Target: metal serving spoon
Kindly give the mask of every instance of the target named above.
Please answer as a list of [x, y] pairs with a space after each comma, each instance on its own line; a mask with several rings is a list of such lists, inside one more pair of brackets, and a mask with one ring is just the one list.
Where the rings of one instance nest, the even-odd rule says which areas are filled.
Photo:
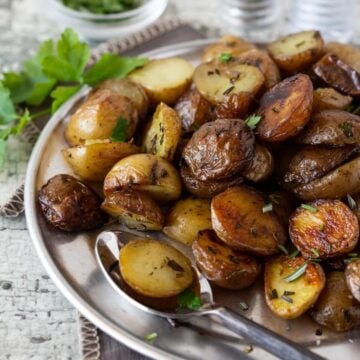
[[181, 312], [172, 312], [160, 311], [149, 307], [137, 301], [125, 291], [120, 279], [114, 280], [112, 275], [114, 266], [118, 266], [118, 261], [120, 249], [122, 247], [131, 240], [142, 239], [149, 236], [138, 236], [129, 232], [121, 231], [104, 231], [97, 236], [95, 247], [95, 251], [96, 257], [101, 269], [109, 283], [117, 292], [120, 295], [136, 307], [148, 313], [169, 319], [184, 321], [196, 316], [207, 316], [229, 329], [251, 343], [260, 347], [281, 359], [288, 360], [325, 360], [320, 356], [315, 354], [306, 348], [283, 337], [265, 328], [228, 308], [220, 306], [214, 303], [211, 286], [205, 277], [194, 266], [194, 269], [198, 277], [200, 288], [200, 296], [203, 304], [199, 310], [181, 309]]

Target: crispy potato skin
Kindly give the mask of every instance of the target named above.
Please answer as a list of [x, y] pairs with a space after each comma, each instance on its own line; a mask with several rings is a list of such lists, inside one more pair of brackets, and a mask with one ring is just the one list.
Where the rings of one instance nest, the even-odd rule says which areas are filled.
[[122, 248], [119, 255], [120, 271], [122, 277], [129, 286], [142, 295], [158, 298], [170, 297], [177, 295], [191, 285], [194, 277], [192, 267], [190, 262], [180, 251], [169, 245], [153, 239], [146, 239], [142, 240], [131, 241]]
[[214, 109], [214, 116], [216, 119], [231, 118], [244, 118], [248, 113], [254, 101], [254, 95], [250, 92], [242, 92], [239, 94], [231, 94], [225, 98], [222, 102], [218, 103]]
[[313, 249], [319, 254], [318, 257], [324, 259], [341, 255], [349, 252], [354, 249], [358, 241], [359, 233], [359, 226], [357, 218], [349, 208], [342, 202], [338, 200], [326, 200], [320, 199], [308, 204], [317, 211], [312, 211], [299, 207], [290, 218], [289, 227], [290, 237], [293, 243], [302, 254], [304, 256], [309, 258], [314, 256]]
[[188, 192], [201, 198], [211, 198], [216, 195], [233, 186], [239, 185], [243, 183], [244, 179], [242, 176], [238, 175], [228, 179], [220, 180], [216, 180], [202, 181], [195, 177], [192, 173], [189, 167], [183, 162], [180, 171], [181, 178], [185, 187]]
[[268, 45], [267, 49], [277, 65], [283, 70], [289, 73], [293, 73], [305, 69], [318, 60], [323, 53], [324, 42], [321, 35], [318, 31], [306, 31], [288, 35], [273, 42]]
[[355, 260], [348, 264], [345, 271], [345, 276], [347, 285], [351, 293], [356, 300], [360, 302], [360, 260]]
[[75, 174], [85, 180], [93, 182], [99, 182], [103, 181], [105, 177], [115, 163], [121, 159], [128, 156], [139, 152], [139, 148], [132, 143], [122, 142], [112, 142], [109, 140], [99, 141], [101, 140], [71, 148], [66, 149], [62, 151], [65, 158], [72, 168]]
[[205, 98], [201, 96], [197, 89], [193, 88], [188, 90], [179, 98], [174, 107], [181, 120], [183, 128], [185, 132], [192, 132], [196, 130], [203, 124], [209, 121], [213, 120], [212, 109], [210, 104]]
[[132, 229], [141, 230], [151, 230], [156, 231], [162, 229], [164, 222], [164, 217], [160, 208], [152, 198], [146, 194], [137, 191], [127, 190], [119, 191], [114, 192], [107, 197], [105, 199], [101, 206], [101, 209], [127, 226]]
[[38, 199], [42, 211], [47, 221], [54, 226], [59, 229], [70, 232], [95, 229], [103, 225], [108, 217], [100, 210], [101, 199], [92, 189], [72, 176], [63, 174], [52, 177], [40, 190]]
[[260, 106], [257, 113], [263, 118], [257, 128], [257, 132], [260, 139], [271, 142], [282, 141], [295, 136], [303, 129], [310, 119], [312, 109], [313, 95], [313, 87], [310, 78], [304, 74], [297, 74], [280, 82], [263, 95], [260, 101]]
[[262, 209], [266, 203], [262, 195], [254, 190], [244, 186], [238, 186], [230, 188], [214, 197], [211, 203], [211, 211], [212, 225], [218, 237], [229, 246], [234, 249], [242, 250], [262, 256], [272, 255], [278, 252], [278, 245], [283, 244], [286, 240], [286, 234], [282, 225], [276, 215], [272, 212], [263, 213]]
[[332, 88], [318, 88], [314, 90], [313, 107], [313, 112], [317, 112], [322, 110], [329, 109], [345, 110], [351, 103], [353, 99], [351, 96], [347, 96], [340, 93]]
[[344, 197], [348, 194], [353, 195], [360, 192], [360, 157], [356, 157], [356, 158], [331, 171], [322, 177], [314, 180], [307, 184], [301, 185], [297, 187], [293, 190], [296, 196], [306, 201], [322, 198], [331, 198], [335, 199]]
[[353, 68], [358, 72], [360, 73], [360, 51], [357, 47], [347, 44], [335, 42], [330, 42], [325, 45], [325, 52], [334, 54], [338, 56], [342, 61]]
[[255, 152], [253, 157], [249, 166], [248, 166], [243, 170], [242, 175], [248, 180], [255, 182], [259, 182], [267, 180], [272, 174], [274, 169], [274, 160], [272, 155], [270, 151], [266, 147], [262, 145], [257, 143], [255, 146]]
[[289, 165], [289, 167], [284, 177], [284, 182], [295, 185], [306, 184], [313, 180], [318, 179], [344, 162], [354, 154], [356, 150], [354, 146], [349, 145], [338, 148], [331, 148], [324, 146], [311, 146], [309, 145], [302, 148], [292, 159]]
[[[302, 257], [290, 258], [286, 256], [281, 256], [268, 260], [265, 266], [265, 277], [264, 281], [266, 302], [272, 312], [279, 317], [286, 319], [293, 319], [298, 317], [309, 309], [316, 301], [325, 285], [326, 280], [324, 272], [320, 264], [314, 263], [308, 263], [305, 273], [297, 279], [291, 282], [287, 282], [283, 279], [296, 271], [299, 267], [303, 265], [306, 259]], [[285, 294], [292, 302], [287, 301], [281, 297]], [[273, 296], [276, 290], [277, 297]], [[291, 293], [287, 296], [285, 291]]]
[[313, 66], [314, 73], [326, 83], [337, 90], [347, 95], [356, 96], [360, 95], [360, 74], [356, 70], [339, 59], [339, 57], [334, 54], [327, 54], [319, 61]]
[[65, 135], [67, 141], [71, 146], [82, 145], [86, 140], [95, 139], [93, 140], [110, 138], [119, 118], [123, 118], [127, 120], [129, 126], [126, 139], [130, 139], [134, 134], [138, 123], [139, 117], [138, 112], [130, 99], [115, 92], [108, 89], [102, 89], [91, 94], [88, 98], [77, 110], [71, 117], [69, 122], [66, 128]]
[[342, 146], [352, 144], [360, 144], [360, 117], [343, 110], [323, 110], [314, 114], [312, 117], [308, 127], [297, 137], [296, 141], [301, 144], [316, 145]]
[[347, 287], [344, 274], [343, 272], [336, 271], [328, 274], [325, 288], [320, 295], [318, 300], [310, 313], [313, 318], [317, 323], [330, 329], [339, 332], [347, 331], [353, 328], [360, 323], [360, 303], [355, 300]]
[[254, 154], [254, 135], [244, 121], [236, 119], [220, 119], [213, 122], [207, 123], [201, 126], [193, 135], [183, 150], [183, 158], [193, 173], [198, 179], [203, 181], [224, 179], [229, 178], [238, 173], [249, 164]]
[[216, 285], [224, 288], [236, 290], [245, 288], [253, 284], [261, 270], [260, 263], [254, 257], [232, 249], [220, 241], [213, 230], [204, 230], [199, 232], [192, 246], [193, 253], [196, 261], [201, 271], [209, 281]]
[[199, 231], [212, 228], [210, 208], [210, 201], [207, 199], [201, 199], [192, 197], [187, 198], [179, 201], [172, 207], [167, 215], [165, 226], [162, 231], [169, 237], [185, 244], [186, 245], [191, 245]]

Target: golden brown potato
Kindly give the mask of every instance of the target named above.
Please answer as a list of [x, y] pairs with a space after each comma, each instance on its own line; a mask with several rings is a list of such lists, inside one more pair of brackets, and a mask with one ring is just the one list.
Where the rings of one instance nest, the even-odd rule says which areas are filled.
[[236, 56], [246, 51], [257, 48], [254, 45], [241, 38], [230, 35], [226, 35], [220, 38], [218, 42], [210, 45], [205, 49], [201, 59], [202, 62], [208, 62], [213, 60], [218, 59], [221, 54], [230, 54]]
[[346, 268], [345, 272], [346, 282], [351, 293], [356, 300], [360, 302], [360, 259], [355, 259], [349, 263]]
[[231, 94], [228, 96], [221, 102], [215, 106], [213, 113], [213, 117], [216, 119], [229, 119], [233, 118], [238, 119], [245, 118], [248, 114], [251, 107], [254, 101], [253, 94], [244, 92], [239, 94]]
[[101, 208], [107, 213], [129, 228], [144, 231], [151, 230], [156, 231], [162, 229], [164, 222], [164, 217], [159, 206], [156, 203], [150, 196], [145, 193], [131, 190], [115, 191], [107, 197], [102, 204]]
[[292, 159], [289, 165], [289, 167], [284, 177], [284, 182], [295, 185], [306, 184], [313, 180], [321, 177], [347, 160], [355, 153], [356, 149], [354, 146], [350, 145], [338, 148], [331, 148], [324, 146], [311, 146], [309, 145], [302, 148]]
[[255, 144], [255, 152], [250, 164], [242, 171], [242, 175], [248, 180], [255, 182], [259, 182], [267, 180], [273, 172], [274, 168], [274, 161], [273, 157], [271, 153], [265, 146], [259, 144]]
[[198, 266], [207, 279], [216, 285], [224, 288], [236, 290], [245, 288], [253, 284], [260, 272], [261, 268], [260, 264], [254, 257], [232, 249], [220, 241], [213, 230], [204, 230], [199, 232], [192, 246], [194, 256]]
[[321, 199], [302, 206], [298, 208], [290, 218], [289, 227], [290, 238], [299, 251], [306, 257], [318, 257], [324, 259], [341, 255], [349, 252], [354, 249], [358, 241], [359, 233], [359, 226], [357, 218], [352, 212], [349, 207], [339, 200], [325, 200]]
[[199, 231], [212, 228], [210, 208], [210, 201], [206, 199], [202, 199], [191, 197], [183, 199], [177, 202], [170, 210], [167, 215], [165, 226], [162, 231], [169, 237], [185, 244], [186, 245], [191, 245]]
[[179, 198], [181, 194], [181, 181], [177, 170], [169, 163], [165, 160], [154, 155], [146, 154], [136, 154], [127, 157], [117, 162], [109, 172], [104, 181], [104, 193], [107, 196], [116, 191], [124, 189], [131, 189], [146, 192], [155, 200], [161, 202], [166, 202], [175, 200]]
[[242, 184], [244, 180], [242, 176], [236, 175], [228, 179], [216, 180], [202, 181], [195, 177], [192, 173], [189, 167], [183, 162], [180, 169], [180, 174], [185, 187], [188, 192], [201, 198], [211, 198], [216, 195], [233, 186]]
[[267, 48], [271, 56], [279, 67], [287, 72], [297, 72], [307, 68], [316, 61], [323, 54], [324, 42], [319, 31], [304, 31], [288, 35], [273, 42], [268, 45]]
[[95, 90], [96, 91], [104, 89], [108, 89], [113, 92], [117, 93], [119, 95], [125, 96], [130, 99], [137, 110], [141, 119], [145, 118], [147, 114], [149, 106], [149, 100], [144, 89], [139, 85], [132, 81], [126, 78], [122, 79], [111, 79], [107, 80], [99, 85]]
[[103, 181], [105, 177], [115, 163], [120, 159], [139, 152], [138, 147], [129, 142], [113, 142], [110, 140], [87, 140], [84, 145], [66, 149], [62, 151], [65, 158], [72, 168], [75, 174], [85, 180], [95, 182], [99, 182]]
[[340, 332], [349, 330], [360, 324], [360, 303], [355, 300], [348, 289], [345, 280], [344, 272], [335, 271], [328, 274], [325, 288], [320, 295], [315, 305], [310, 313], [314, 320], [321, 325], [329, 328], [332, 330]]
[[174, 107], [181, 120], [182, 124], [182, 128], [187, 132], [191, 132], [196, 130], [203, 124], [209, 121], [213, 120], [212, 111], [210, 103], [200, 94], [198, 90], [194, 88], [187, 91], [179, 98]]
[[141, 85], [145, 90], [152, 104], [156, 105], [163, 102], [169, 105], [174, 104], [179, 97], [183, 94], [190, 84], [194, 70], [191, 64], [187, 61], [178, 57], [173, 57], [169, 58], [159, 59], [149, 61], [146, 65], [141, 68], [134, 70], [129, 76], [130, 80]]
[[349, 107], [349, 106], [353, 100], [351, 96], [347, 96], [340, 93], [332, 88], [318, 88], [314, 90], [313, 107], [313, 112], [316, 112], [327, 109], [333, 109], [344, 110]]
[[336, 42], [330, 42], [325, 45], [325, 50], [327, 53], [331, 53], [336, 55], [345, 63], [353, 68], [358, 72], [360, 73], [360, 52], [359, 48], [356, 47], [349, 44], [340, 43]]
[[101, 198], [89, 187], [77, 179], [69, 175], [63, 174], [52, 177], [39, 191], [39, 203], [44, 216], [49, 223], [59, 229], [71, 232], [75, 231], [90, 230], [102, 226], [107, 219], [107, 215], [100, 210]]
[[323, 198], [343, 198], [348, 194], [353, 195], [360, 192], [360, 156], [352, 160], [331, 171], [322, 177], [314, 180], [307, 184], [301, 185], [294, 189], [295, 195], [304, 200], [307, 201]]
[[332, 87], [347, 95], [356, 96], [360, 95], [360, 74], [353, 68], [342, 61], [334, 54], [327, 54], [313, 66], [314, 73], [326, 83]]
[[257, 127], [258, 136], [263, 140], [273, 142], [282, 141], [295, 136], [303, 129], [308, 122], [312, 111], [313, 93], [313, 87], [310, 79], [307, 75], [301, 74], [297, 74], [280, 82], [263, 95], [260, 101], [260, 105], [258, 113], [262, 118], [260, 123]]
[[322, 110], [312, 116], [309, 125], [297, 138], [297, 142], [302, 144], [317, 145], [344, 146], [350, 144], [360, 144], [360, 117], [343, 110]]
[[211, 206], [211, 210], [212, 226], [219, 238], [232, 248], [237, 249], [264, 256], [273, 254], [278, 252], [278, 246], [286, 241], [286, 234], [282, 225], [274, 212], [265, 212], [264, 207], [266, 204], [262, 195], [253, 189], [243, 186], [229, 188], [229, 189], [217, 195], [212, 199]]
[[220, 119], [213, 122], [207, 123], [201, 126], [193, 135], [183, 150], [183, 158], [189, 167], [192, 173], [200, 180], [204, 181], [225, 179], [237, 174], [249, 164], [254, 154], [254, 135], [244, 121], [236, 119]]
[[117, 123], [120, 118], [125, 119], [128, 125], [126, 140], [133, 136], [137, 126], [139, 117], [138, 112], [132, 101], [128, 98], [108, 89], [103, 89], [97, 91], [90, 95], [86, 101], [81, 105], [71, 117], [69, 122], [66, 128], [65, 135], [67, 142], [72, 146], [82, 145], [87, 140], [108, 139], [110, 138]]
[[148, 127], [144, 138], [142, 147], [144, 152], [158, 156], [167, 160], [172, 161], [181, 136], [181, 121], [175, 110], [171, 108], [164, 103], [160, 103], [157, 107], [151, 122]]
[[122, 248], [119, 256], [120, 270], [122, 277], [127, 284], [136, 291], [141, 294], [157, 298], [167, 297], [177, 295], [190, 286], [193, 281], [193, 270], [190, 262], [180, 251], [169, 245], [153, 239], [145, 239], [143, 240], [131, 241]]
[[[290, 258], [286, 256], [280, 256], [267, 261], [265, 267], [265, 278], [264, 282], [266, 303], [274, 314], [285, 319], [293, 319], [298, 317], [307, 311], [316, 301], [325, 285], [326, 280], [324, 272], [320, 264], [310, 262], [305, 265], [306, 261], [303, 257]], [[295, 280], [291, 281], [285, 279], [303, 266], [307, 266], [305, 272]]]

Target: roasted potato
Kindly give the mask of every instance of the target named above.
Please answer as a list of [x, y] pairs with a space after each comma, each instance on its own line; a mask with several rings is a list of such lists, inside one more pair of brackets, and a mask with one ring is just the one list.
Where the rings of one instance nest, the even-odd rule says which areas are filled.
[[298, 208], [290, 218], [289, 225], [289, 232], [291, 240], [298, 250], [306, 257], [316, 257], [324, 259], [341, 255], [349, 252], [354, 249], [358, 241], [359, 233], [359, 226], [357, 218], [352, 212], [349, 207], [339, 200], [326, 200], [320, 199]]
[[179, 98], [174, 107], [181, 120], [182, 126], [185, 132], [192, 132], [196, 130], [203, 124], [209, 121], [213, 120], [212, 109], [210, 103], [201, 95], [197, 89], [193, 88], [187, 91]]
[[232, 248], [237, 249], [264, 256], [273, 254], [278, 252], [278, 246], [282, 244], [286, 241], [286, 234], [282, 225], [274, 212], [264, 212], [264, 207], [266, 203], [262, 195], [253, 189], [243, 186], [229, 188], [229, 189], [217, 195], [212, 199], [211, 206], [211, 216], [213, 228], [220, 239]]
[[284, 182], [295, 185], [306, 184], [313, 180], [321, 177], [347, 160], [355, 153], [356, 149], [354, 146], [350, 145], [338, 148], [331, 148], [324, 146], [313, 146], [307, 145], [300, 150], [292, 159], [287, 172], [284, 177]]
[[360, 303], [355, 300], [347, 287], [344, 274], [345, 273], [336, 271], [327, 274], [327, 278], [326, 285], [319, 297], [318, 300], [310, 313], [314, 320], [319, 324], [338, 332], [347, 331], [360, 324]]
[[236, 119], [220, 119], [213, 122], [207, 123], [201, 126], [193, 135], [183, 150], [183, 158], [195, 176], [200, 180], [204, 181], [225, 179], [237, 174], [249, 164], [254, 154], [254, 135], [244, 121]]
[[162, 229], [164, 222], [164, 217], [159, 206], [156, 203], [148, 194], [137, 191], [131, 190], [125, 190], [121, 191], [115, 191], [107, 197], [105, 199], [101, 206], [102, 210], [118, 220], [121, 223], [132, 229], [148, 231], [149, 230], [157, 231]]
[[267, 203], [271, 203], [273, 208], [274, 213], [278, 216], [278, 218], [285, 228], [288, 228], [288, 225], [290, 216], [294, 211], [296, 203], [293, 194], [283, 190], [277, 190], [270, 192], [267, 196]]
[[177, 295], [191, 285], [193, 281], [193, 270], [190, 262], [180, 251], [169, 245], [153, 239], [146, 239], [142, 240], [131, 241], [122, 248], [119, 256], [120, 270], [123, 280], [132, 288], [139, 293], [150, 297], [161, 298]]
[[312, 111], [313, 93], [313, 87], [310, 78], [304, 74], [297, 74], [280, 82], [263, 95], [260, 101], [260, 105], [258, 112], [262, 119], [257, 127], [257, 132], [260, 139], [271, 142], [282, 141], [295, 136], [303, 129], [308, 122]]
[[[310, 262], [306, 263], [306, 259], [302, 257], [291, 258], [286, 256], [281, 256], [268, 260], [265, 266], [265, 277], [264, 282], [266, 303], [274, 314], [285, 319], [293, 319], [298, 317], [304, 313], [314, 305], [325, 285], [326, 280], [324, 272], [320, 264]], [[306, 266], [305, 273], [292, 281], [286, 279], [303, 266]]]
[[129, 139], [133, 136], [137, 126], [139, 118], [138, 112], [132, 101], [128, 98], [108, 89], [103, 89], [97, 91], [90, 95], [86, 101], [81, 105], [71, 117], [69, 122], [66, 127], [65, 136], [67, 141], [71, 146], [75, 146], [84, 144], [86, 140], [108, 139], [110, 138], [117, 123], [120, 118], [126, 120], [128, 125], [126, 139]]
[[302, 144], [317, 145], [342, 146], [350, 144], [360, 144], [360, 116], [355, 115], [343, 110], [322, 110], [312, 116], [309, 125], [297, 138], [297, 142]]
[[331, 171], [322, 177], [314, 180], [307, 184], [301, 185], [295, 188], [294, 191], [295, 195], [306, 201], [322, 198], [344, 198], [347, 194], [352, 195], [356, 194], [360, 192], [360, 156], [350, 161]]
[[185, 187], [188, 192], [201, 198], [211, 198], [216, 195], [233, 186], [239, 185], [243, 183], [244, 179], [241, 175], [236, 175], [228, 179], [216, 180], [202, 181], [193, 175], [189, 167], [183, 162], [183, 163], [180, 169], [180, 173], [183, 183]]
[[353, 296], [359, 303], [360, 305], [360, 259], [355, 259], [349, 263], [346, 268], [345, 273], [346, 282], [350, 291]]
[[313, 94], [313, 112], [317, 112], [322, 110], [329, 109], [345, 110], [352, 103], [353, 97], [344, 95], [332, 88], [317, 88]]
[[214, 231], [210, 230], [204, 230], [199, 232], [195, 240], [192, 245], [193, 253], [198, 266], [206, 278], [214, 284], [224, 288], [237, 290], [247, 287], [253, 284], [260, 272], [261, 268], [260, 263], [252, 256], [232, 249], [219, 240]]
[[356, 96], [360, 95], [360, 74], [356, 70], [339, 59], [339, 57], [334, 54], [327, 54], [313, 66], [314, 73], [326, 83], [332, 87], [347, 95]]
[[273, 42], [268, 45], [267, 49], [271, 56], [279, 67], [286, 72], [293, 73], [307, 68], [319, 59], [323, 53], [324, 43], [322, 36], [318, 31], [304, 31], [288, 35]]
[[181, 121], [175, 110], [171, 108], [164, 103], [160, 103], [157, 107], [150, 124], [147, 130], [144, 138], [142, 147], [144, 152], [159, 156], [167, 160], [172, 161], [181, 136]]
[[358, 72], [360, 73], [360, 52], [359, 48], [356, 47], [349, 44], [340, 43], [336, 42], [330, 42], [325, 45], [325, 50], [327, 53], [331, 53], [336, 55], [345, 63], [353, 68]]
[[206, 199], [201, 199], [193, 197], [187, 198], [179, 201], [171, 208], [166, 217], [166, 222], [163, 231], [168, 237], [183, 243], [186, 245], [191, 245], [199, 231], [212, 228], [210, 208], [210, 201]]
[[49, 223], [59, 229], [70, 232], [95, 229], [103, 225], [107, 219], [107, 215], [100, 210], [101, 198], [89, 187], [75, 178], [69, 175], [61, 174], [53, 177], [40, 189], [38, 198], [40, 206], [44, 216]]
[[221, 102], [215, 106], [213, 113], [213, 117], [216, 119], [232, 119], [230, 118], [238, 119], [245, 118], [249, 112], [250, 109], [254, 101], [254, 98], [251, 93], [241, 93], [239, 94], [231, 94], [228, 96]]
[[255, 152], [250, 164], [242, 171], [242, 175], [248, 180], [255, 182], [259, 182], [267, 180], [273, 172], [274, 168], [274, 160], [272, 155], [268, 149], [264, 146], [256, 143], [255, 148]]
[[221, 54], [230, 54], [235, 56], [252, 49], [256, 49], [255, 45], [252, 44], [241, 38], [230, 35], [226, 35], [220, 38], [218, 42], [210, 45], [205, 49], [201, 59], [202, 62], [208, 62], [213, 60], [218, 59]]
[[110, 140], [87, 140], [84, 145], [80, 145], [75, 147], [64, 149], [62, 152], [66, 160], [72, 168], [75, 174], [85, 180], [93, 182], [99, 182], [103, 181], [105, 177], [115, 163], [120, 159], [139, 152], [139, 148], [130, 142], [113, 142]]
[[135, 70], [129, 75], [129, 79], [141, 85], [145, 90], [152, 104], [156, 105], [163, 102], [169, 105], [174, 104], [179, 97], [183, 94], [190, 84], [193, 74], [193, 66], [187, 61], [178, 57], [173, 57], [169, 58], [159, 59], [149, 61], [146, 65], [141, 68]]
[[149, 100], [143, 87], [128, 79], [124, 78], [125, 79], [110, 79], [105, 81], [98, 86], [95, 90], [96, 91], [104, 89], [108, 89], [113, 92], [117, 93], [119, 95], [125, 96], [130, 99], [137, 110], [141, 119], [145, 118], [147, 114], [149, 106]]
[[175, 200], [179, 198], [181, 194], [181, 181], [178, 172], [172, 165], [165, 160], [154, 155], [146, 154], [136, 154], [127, 157], [117, 162], [107, 175], [104, 181], [104, 193], [107, 196], [116, 191], [124, 189], [131, 189], [146, 192], [155, 200], [161, 202], [166, 202]]

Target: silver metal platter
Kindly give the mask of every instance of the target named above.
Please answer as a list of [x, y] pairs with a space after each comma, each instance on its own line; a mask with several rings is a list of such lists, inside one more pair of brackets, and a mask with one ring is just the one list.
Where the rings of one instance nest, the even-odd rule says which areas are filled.
[[[274, 358], [259, 349], [255, 349], [249, 354], [245, 352], [248, 345], [225, 329], [204, 320], [196, 320], [192, 326], [183, 326], [173, 327], [167, 321], [145, 313], [123, 300], [107, 282], [96, 262], [94, 251], [94, 243], [97, 232], [91, 232], [76, 234], [69, 234], [55, 230], [46, 223], [37, 208], [37, 193], [41, 186], [52, 176], [62, 173], [73, 173], [63, 158], [61, 152], [67, 145], [63, 136], [65, 123], [77, 104], [85, 98], [90, 89], [84, 88], [65, 104], [58, 111], [48, 122], [36, 144], [29, 163], [25, 186], [25, 206], [28, 229], [39, 257], [50, 276], [64, 296], [87, 318], [106, 333], [134, 350], [157, 360], [179, 359], [236, 360], [244, 358], [263, 359]], [[360, 330], [355, 330], [348, 333], [336, 334], [323, 329], [323, 336], [316, 336], [315, 332], [319, 327], [306, 315], [297, 320], [287, 321], [275, 317], [268, 309], [263, 298], [262, 279], [257, 285], [248, 290], [233, 292], [215, 289], [215, 300], [240, 312], [239, 301], [246, 301], [250, 307], [244, 314], [259, 323], [285, 336], [310, 347], [317, 353], [329, 359], [357, 359], [360, 348]], [[214, 40], [197, 40], [152, 51], [143, 55], [153, 58], [173, 56], [181, 56], [194, 64], [198, 63], [203, 48]], [[154, 332], [158, 334], [156, 341], [150, 345], [145, 339], [146, 335]]]

